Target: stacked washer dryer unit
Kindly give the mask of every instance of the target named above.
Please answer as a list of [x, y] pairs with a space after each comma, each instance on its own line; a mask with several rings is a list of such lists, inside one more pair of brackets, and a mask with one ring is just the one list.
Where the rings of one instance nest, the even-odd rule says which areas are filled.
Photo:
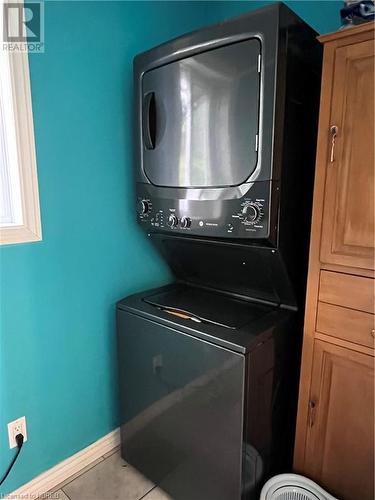
[[261, 486], [271, 475], [291, 468], [299, 349], [301, 339], [319, 93], [321, 55], [315, 32], [283, 4], [277, 4], [184, 36], [137, 56], [134, 61], [136, 101], [136, 186], [139, 223], [167, 261], [174, 274], [176, 283], [125, 298], [117, 305], [120, 377], [123, 458], [178, 500], [248, 500], [258, 498]]

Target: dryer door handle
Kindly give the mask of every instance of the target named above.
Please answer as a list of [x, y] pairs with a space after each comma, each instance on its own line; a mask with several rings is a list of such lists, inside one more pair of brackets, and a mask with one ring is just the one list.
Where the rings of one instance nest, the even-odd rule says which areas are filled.
[[150, 150], [155, 149], [156, 135], [156, 113], [155, 92], [150, 92], [145, 95], [143, 99], [142, 114], [142, 120], [143, 142], [146, 149]]

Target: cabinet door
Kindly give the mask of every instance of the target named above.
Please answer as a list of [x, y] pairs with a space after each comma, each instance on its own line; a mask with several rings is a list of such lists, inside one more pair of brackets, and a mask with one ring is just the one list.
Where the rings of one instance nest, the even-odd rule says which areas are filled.
[[321, 341], [315, 341], [309, 416], [305, 464], [305, 472], [342, 500], [374, 500], [374, 453], [373, 449], [374, 437], [374, 366], [372, 357], [358, 352]]
[[[324, 207], [321, 259], [323, 262], [367, 269], [374, 269], [374, 52], [373, 39], [357, 44], [336, 48], [332, 96], [330, 128], [327, 132], [328, 143], [327, 154], [327, 171]], [[332, 127], [337, 127], [337, 136], [333, 138]]]

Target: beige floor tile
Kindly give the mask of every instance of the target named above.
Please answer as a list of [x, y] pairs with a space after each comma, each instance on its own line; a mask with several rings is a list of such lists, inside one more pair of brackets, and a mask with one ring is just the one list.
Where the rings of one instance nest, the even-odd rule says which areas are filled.
[[54, 488], [49, 491], [49, 493], [53, 493], [57, 491], [58, 490], [60, 490], [66, 485], [89, 470], [94, 467], [99, 463], [103, 461], [104, 459], [105, 458], [101, 457], [94, 461], [90, 464], [68, 478], [54, 487]]
[[161, 489], [157, 487], [143, 497], [142, 500], [173, 500], [173, 498], [166, 493]]
[[145, 478], [137, 471], [122, 460], [118, 452], [113, 454], [90, 470], [65, 486], [63, 489], [71, 500], [138, 500], [154, 487], [154, 484]]

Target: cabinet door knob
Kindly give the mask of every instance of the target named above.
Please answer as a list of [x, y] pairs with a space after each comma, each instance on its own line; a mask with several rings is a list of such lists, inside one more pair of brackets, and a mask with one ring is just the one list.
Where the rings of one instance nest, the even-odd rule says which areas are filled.
[[375, 338], [375, 329], [372, 329], [371, 332], [372, 337]]
[[330, 127], [331, 142], [330, 157], [330, 163], [333, 163], [335, 160], [334, 152], [335, 148], [336, 138], [338, 134], [338, 127], [335, 125], [334, 125]]

